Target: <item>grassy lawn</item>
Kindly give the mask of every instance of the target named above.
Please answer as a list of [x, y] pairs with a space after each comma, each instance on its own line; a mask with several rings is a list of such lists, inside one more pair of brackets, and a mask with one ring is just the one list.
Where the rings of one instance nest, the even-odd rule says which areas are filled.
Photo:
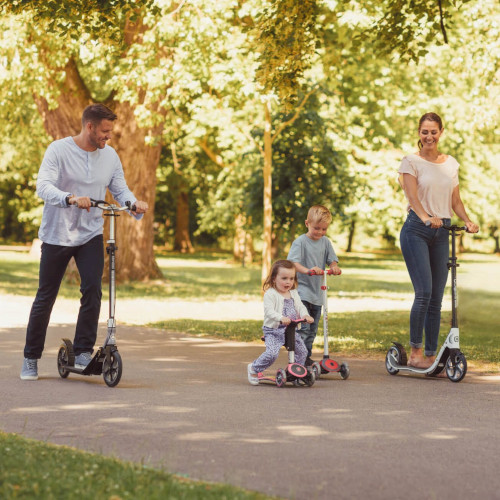
[[144, 500], [163, 499], [243, 499], [265, 500], [271, 497], [222, 484], [198, 482], [139, 465], [80, 451], [66, 446], [57, 446], [0, 432], [0, 498], [7, 500], [20, 498], [57, 499], [66, 498], [119, 500], [124, 499]]

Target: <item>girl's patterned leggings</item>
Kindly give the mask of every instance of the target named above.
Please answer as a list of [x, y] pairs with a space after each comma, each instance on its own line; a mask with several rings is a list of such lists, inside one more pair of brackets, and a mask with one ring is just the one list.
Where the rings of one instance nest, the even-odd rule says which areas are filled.
[[[285, 335], [284, 330], [265, 333], [265, 341], [266, 349], [264, 353], [252, 363], [252, 367], [255, 372], [259, 373], [270, 367], [277, 359], [281, 348], [285, 342]], [[307, 353], [307, 349], [300, 335], [296, 331], [295, 340], [295, 362], [303, 365], [306, 359]]]

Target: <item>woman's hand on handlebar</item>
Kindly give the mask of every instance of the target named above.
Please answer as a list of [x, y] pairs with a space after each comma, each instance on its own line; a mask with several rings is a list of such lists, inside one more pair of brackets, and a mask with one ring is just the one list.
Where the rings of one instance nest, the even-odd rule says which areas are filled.
[[467, 227], [467, 232], [472, 233], [477, 233], [479, 230], [479, 226], [476, 224], [470, 221], [465, 223], [466, 229]]
[[314, 322], [314, 318], [308, 315], [305, 315], [304, 319], [305, 319], [307, 323], [312, 324]]
[[73, 205], [80, 209], [85, 209], [89, 212], [92, 205], [91, 203], [91, 199], [88, 197], [71, 196], [68, 202], [69, 202], [70, 205]]
[[440, 218], [436, 217], [431, 217], [425, 221], [425, 225], [428, 226], [429, 226], [435, 229], [442, 227], [443, 223], [443, 222]]

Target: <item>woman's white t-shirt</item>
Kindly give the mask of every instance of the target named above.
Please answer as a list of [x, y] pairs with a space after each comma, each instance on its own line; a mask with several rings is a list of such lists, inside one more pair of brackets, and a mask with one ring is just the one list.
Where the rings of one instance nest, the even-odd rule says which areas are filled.
[[[417, 179], [417, 190], [418, 198], [426, 212], [432, 216], [442, 218], [450, 218], [453, 216], [452, 203], [452, 194], [454, 189], [458, 184], [458, 172], [459, 164], [452, 156], [448, 156], [446, 160], [442, 163], [434, 163], [426, 160], [415, 154], [410, 154], [402, 159], [400, 167], [398, 171], [400, 174], [400, 182], [404, 190], [403, 174], [409, 174], [413, 176]], [[408, 205], [409, 209], [413, 207]], [[408, 197], [405, 190], [406, 197]]]

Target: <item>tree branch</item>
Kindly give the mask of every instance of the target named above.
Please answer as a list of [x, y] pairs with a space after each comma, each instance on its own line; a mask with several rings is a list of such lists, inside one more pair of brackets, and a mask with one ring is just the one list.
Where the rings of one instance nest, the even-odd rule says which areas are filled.
[[442, 4], [442, 0], [438, 0], [440, 15], [440, 22], [441, 30], [443, 34], [444, 40], [445, 43], [448, 44], [448, 41], [445, 27], [444, 22]]
[[283, 130], [285, 128], [289, 125], [293, 124], [299, 116], [301, 111], [305, 105], [310, 96], [315, 92], [319, 85], [315, 85], [305, 96], [301, 103], [297, 108], [295, 113], [292, 118], [281, 124], [271, 139], [271, 145]]

